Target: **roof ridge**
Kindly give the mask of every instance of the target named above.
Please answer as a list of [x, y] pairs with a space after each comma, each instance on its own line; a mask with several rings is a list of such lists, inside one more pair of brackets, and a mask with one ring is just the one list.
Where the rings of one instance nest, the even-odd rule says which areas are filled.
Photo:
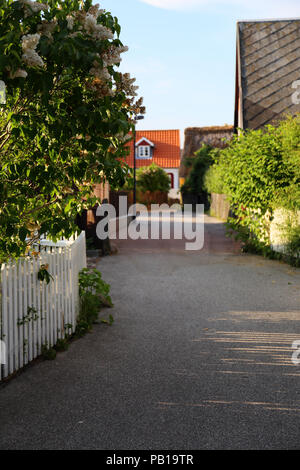
[[153, 130], [145, 129], [140, 129], [135, 132], [180, 132], [180, 129], [151, 129]]
[[271, 18], [267, 19], [249, 20], [237, 20], [237, 24], [244, 23], [256, 23], [271, 22], [296, 21], [300, 21], [300, 17], [294, 18], [290, 18], [286, 17], [288, 18], [277, 18], [275, 19]]
[[234, 128], [234, 125], [228, 124], [229, 125], [217, 126], [212, 126], [196, 127], [198, 126], [190, 127], [186, 128], [185, 131], [192, 130], [200, 130], [202, 131], [206, 130], [210, 131], [219, 130], [230, 130]]

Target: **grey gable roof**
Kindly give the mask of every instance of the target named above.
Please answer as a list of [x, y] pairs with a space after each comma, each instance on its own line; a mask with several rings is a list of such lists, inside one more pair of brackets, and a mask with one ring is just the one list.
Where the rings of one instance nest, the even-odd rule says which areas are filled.
[[286, 114], [294, 114], [300, 111], [300, 105], [293, 104], [292, 95], [296, 90], [292, 88], [292, 84], [300, 78], [300, 19], [285, 20], [247, 21], [237, 23], [237, 56], [236, 89], [235, 127], [258, 129], [266, 124], [271, 123], [281, 118]]

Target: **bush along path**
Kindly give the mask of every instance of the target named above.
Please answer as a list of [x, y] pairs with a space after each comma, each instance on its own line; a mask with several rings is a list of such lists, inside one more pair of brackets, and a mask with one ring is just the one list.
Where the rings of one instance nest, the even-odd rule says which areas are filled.
[[[228, 227], [230, 232], [241, 240], [244, 246], [244, 251], [256, 252], [272, 258], [284, 257], [290, 264], [300, 265], [300, 227], [299, 223], [300, 205], [300, 113], [295, 118], [288, 117], [275, 126], [268, 125], [264, 129], [241, 131], [240, 135], [234, 137], [229, 146], [216, 155], [215, 162], [210, 168], [204, 178], [206, 190], [211, 193], [221, 193], [226, 194], [234, 214], [228, 221]], [[273, 252], [272, 240], [270, 235], [271, 225], [277, 212], [283, 210], [284, 216], [280, 222], [278, 229], [281, 233], [281, 240], [279, 244], [284, 246], [284, 253]]]

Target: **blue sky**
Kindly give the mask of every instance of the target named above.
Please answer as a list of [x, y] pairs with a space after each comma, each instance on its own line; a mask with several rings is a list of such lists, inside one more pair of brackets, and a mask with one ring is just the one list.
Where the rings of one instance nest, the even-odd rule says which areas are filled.
[[121, 39], [130, 49], [124, 56], [121, 69], [136, 77], [140, 93], [144, 98], [147, 111], [144, 121], [139, 122], [138, 129], [181, 129], [181, 136], [186, 127], [232, 124], [234, 112], [235, 60], [236, 22], [243, 19], [282, 18], [300, 17], [300, 0], [103, 0], [100, 5], [118, 17], [122, 28]]

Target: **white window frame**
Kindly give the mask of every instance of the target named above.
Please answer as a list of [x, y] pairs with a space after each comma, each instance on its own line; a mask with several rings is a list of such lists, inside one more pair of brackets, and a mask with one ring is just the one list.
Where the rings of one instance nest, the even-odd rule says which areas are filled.
[[150, 145], [141, 145], [136, 148], [136, 158], [141, 159], [151, 159], [151, 149]]

